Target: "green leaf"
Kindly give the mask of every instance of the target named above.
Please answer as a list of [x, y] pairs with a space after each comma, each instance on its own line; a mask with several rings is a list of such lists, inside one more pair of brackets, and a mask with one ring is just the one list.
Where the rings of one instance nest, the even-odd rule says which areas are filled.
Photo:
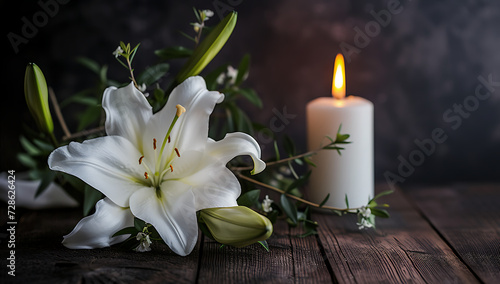
[[25, 153], [18, 153], [17, 156], [18, 161], [23, 165], [26, 167], [31, 168], [36, 168], [37, 164], [37, 162], [29, 155]]
[[287, 135], [284, 136], [283, 146], [285, 150], [290, 157], [295, 155], [296, 150], [295, 145], [292, 139]]
[[384, 191], [378, 194], [368, 202], [371, 203], [371, 202], [376, 200], [381, 197], [384, 196], [391, 194], [395, 191], [393, 190], [386, 190], [388, 191]]
[[107, 82], [107, 75], [108, 67], [107, 65], [103, 65], [101, 69], [100, 70], [99, 74], [100, 82], [104, 83]]
[[144, 84], [147, 86], [151, 85], [157, 81], [167, 73], [169, 69], [169, 64], [165, 63], [159, 63], [159, 64], [149, 67], [137, 77], [137, 82], [139, 85]]
[[274, 140], [274, 148], [277, 162], [278, 161], [280, 160], [280, 155], [278, 147], [277, 142], [278, 141]]
[[188, 60], [176, 76], [176, 82], [180, 83], [189, 77], [192, 76], [198, 75], [205, 67], [218, 53], [224, 45], [230, 36], [236, 24], [237, 18], [237, 13], [233, 11], [226, 16], [204, 39], [196, 48]]
[[47, 170], [43, 172], [43, 173], [40, 185], [39, 185], [35, 194], [35, 198], [37, 198], [49, 185], [54, 179], [57, 173], [51, 170]]
[[38, 139], [34, 139], [33, 142], [38, 148], [44, 152], [52, 152], [54, 150], [54, 146], [51, 144], [44, 141]]
[[264, 249], [268, 252], [270, 252], [268, 243], [266, 242], [268, 241], [263, 240], [265, 241], [258, 241], [259, 244], [263, 247], [264, 247]]
[[31, 156], [36, 156], [41, 154], [42, 152], [29, 141], [26, 137], [22, 136], [20, 136], [20, 141], [21, 145], [26, 152]]
[[342, 216], [343, 214], [343, 212], [338, 210], [332, 209], [331, 211], [339, 216]]
[[101, 106], [91, 106], [85, 110], [80, 116], [79, 119], [80, 119], [78, 127], [78, 131], [85, 129], [85, 128], [98, 120], [101, 114], [101, 110], [102, 110]]
[[223, 65], [218, 67], [205, 76], [204, 77], [207, 85], [207, 89], [210, 90], [216, 90], [217, 88], [217, 78], [223, 73], [227, 70], [227, 64], [225, 64]]
[[99, 75], [101, 69], [99, 64], [95, 61], [91, 59], [84, 57], [80, 57], [76, 58], [76, 61], [96, 74]]
[[237, 200], [238, 205], [243, 206], [251, 207], [258, 203], [261, 190], [259, 189], [254, 189], [256, 190], [251, 190], [241, 195]]
[[297, 224], [298, 218], [297, 209], [295, 205], [290, 202], [286, 196], [287, 195], [282, 194], [280, 200], [283, 210], [288, 217], [292, 223], [292, 225], [296, 226]]
[[261, 109], [262, 109], [263, 105], [261, 99], [253, 89], [239, 89], [237, 92], [247, 99], [249, 102]]
[[390, 215], [386, 210], [382, 209], [375, 208], [371, 208], [371, 214], [376, 215], [374, 216], [385, 218], [389, 218], [390, 216]]
[[154, 51], [155, 54], [159, 57], [164, 60], [167, 60], [179, 58], [186, 58], [192, 55], [193, 51], [192, 49], [189, 49], [182, 46], [172, 46], [174, 47], [169, 47], [162, 49]]
[[305, 184], [308, 181], [312, 171], [308, 171], [307, 173], [302, 176], [298, 179], [294, 180], [287, 188], [286, 192], [290, 191], [290, 190], [295, 188], [299, 188]]
[[145, 226], [146, 226], [146, 222], [138, 218], [134, 218], [134, 225], [135, 227], [138, 231], [142, 231]]
[[138, 232], [136, 228], [134, 227], [129, 227], [122, 229], [115, 233], [112, 237], [118, 236], [121, 235], [129, 234], [133, 235], [137, 235]]
[[319, 205], [320, 208], [327, 202], [330, 196], [330, 194], [327, 194], [327, 195]]
[[349, 203], [347, 194], [345, 194], [345, 200], [346, 208], [349, 209]]
[[316, 164], [313, 162], [312, 161], [309, 157], [305, 157], [303, 158], [306, 163], [313, 167], [316, 167]]
[[250, 61], [250, 56], [249, 54], [245, 54], [245, 55], [240, 62], [238, 68], [238, 73], [235, 81], [235, 85], [240, 85], [246, 77], [249, 71]]
[[97, 202], [103, 198], [103, 194], [92, 187], [88, 185], [85, 185], [84, 195], [83, 212], [84, 216], [87, 216], [91, 211], [94, 207]]

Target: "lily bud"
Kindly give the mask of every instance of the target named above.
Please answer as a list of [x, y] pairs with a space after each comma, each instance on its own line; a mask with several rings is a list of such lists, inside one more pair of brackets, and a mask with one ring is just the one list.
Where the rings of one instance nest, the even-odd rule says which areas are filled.
[[237, 247], [243, 247], [269, 238], [273, 231], [273, 226], [269, 219], [244, 206], [237, 206], [233, 207], [227, 207], [202, 209], [198, 213], [198, 222], [202, 231], [209, 236], [222, 244]]
[[35, 63], [29, 63], [26, 69], [25, 75], [24, 86], [25, 98], [30, 111], [36, 122], [40, 130], [48, 134], [52, 134], [53, 130], [53, 123], [49, 108], [47, 84], [44, 76], [40, 68]]

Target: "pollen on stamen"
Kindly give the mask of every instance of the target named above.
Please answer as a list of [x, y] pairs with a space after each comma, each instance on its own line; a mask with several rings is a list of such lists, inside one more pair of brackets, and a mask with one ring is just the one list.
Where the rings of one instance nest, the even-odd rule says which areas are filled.
[[145, 179], [148, 179], [148, 174], [146, 171], [144, 174]]
[[175, 151], [178, 157], [180, 157], [180, 154], [178, 149], [176, 148], [174, 148]]
[[154, 137], [153, 140], [153, 147], [155, 151], [157, 147], [156, 148], [156, 143], [157, 141]]
[[142, 164], [142, 159], [143, 161], [144, 156], [141, 156], [139, 160], [139, 165]]
[[171, 172], [173, 172], [173, 167], [174, 166], [170, 165]]

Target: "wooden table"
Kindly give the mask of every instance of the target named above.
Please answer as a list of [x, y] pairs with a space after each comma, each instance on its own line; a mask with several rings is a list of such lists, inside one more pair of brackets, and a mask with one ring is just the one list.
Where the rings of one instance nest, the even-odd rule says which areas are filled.
[[[134, 253], [117, 246], [111, 248], [91, 250], [72, 250], [64, 248], [60, 243], [62, 236], [70, 231], [80, 218], [80, 210], [17, 211], [22, 214], [16, 232], [16, 278], [6, 275], [6, 227], [2, 228], [1, 258], [2, 262], [1, 283], [250, 283], [456, 283], [500, 283], [500, 185], [490, 184], [459, 184], [448, 187], [425, 187], [405, 188], [380, 200], [389, 203], [391, 219], [377, 219], [377, 230], [358, 231], [355, 216], [339, 217], [335, 215], [315, 213], [315, 217], [321, 224], [318, 235], [304, 238], [295, 237], [300, 231], [295, 228], [289, 229], [283, 221], [275, 226], [275, 232], [269, 240], [270, 253], [256, 245], [240, 249], [226, 247], [221, 249], [217, 243], [201, 236], [196, 248], [188, 257], [181, 257], [174, 254], [164, 245], [156, 245], [150, 253]], [[1, 212], [2, 224], [6, 222], [4, 207]], [[384, 186], [378, 186], [377, 190], [385, 190]]]

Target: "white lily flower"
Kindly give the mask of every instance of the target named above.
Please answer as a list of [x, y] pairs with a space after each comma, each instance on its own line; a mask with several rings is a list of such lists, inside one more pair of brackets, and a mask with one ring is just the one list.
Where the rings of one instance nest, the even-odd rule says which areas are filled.
[[[178, 255], [188, 255], [196, 244], [198, 233], [196, 211], [206, 208], [237, 206], [236, 199], [241, 193], [240, 183], [225, 164], [237, 155], [250, 155], [255, 163], [253, 173], [261, 172], [266, 164], [260, 159], [261, 151], [257, 142], [249, 135], [242, 133], [228, 133], [224, 139], [217, 141], [208, 138], [208, 121], [215, 104], [222, 102], [224, 95], [215, 91], [208, 91], [203, 77], [190, 77], [172, 91], [164, 108], [153, 115], [152, 108], [142, 94], [131, 84], [123, 88], [109, 87], [104, 93], [102, 105], [106, 112], [105, 130], [108, 136], [88, 140], [81, 143], [73, 142], [57, 149], [49, 156], [48, 164], [51, 169], [68, 173], [78, 177], [107, 196], [106, 206], [100, 206], [94, 215], [82, 219], [71, 234], [71, 246], [67, 236], [62, 243], [71, 248], [103, 247], [112, 244], [111, 237], [117, 231], [128, 226], [129, 216], [124, 213], [114, 214], [118, 209], [153, 225], [166, 244]], [[98, 217], [109, 213], [111, 221]], [[80, 226], [87, 218], [93, 222], [91, 227], [89, 221]], [[98, 242], [94, 242], [93, 238], [103, 238]]]
[[124, 52], [122, 48], [119, 46], [118, 46], [115, 51], [114, 50], [112, 54], [116, 57], [114, 58], [118, 58], [118, 57], [122, 55], [120, 54]]

